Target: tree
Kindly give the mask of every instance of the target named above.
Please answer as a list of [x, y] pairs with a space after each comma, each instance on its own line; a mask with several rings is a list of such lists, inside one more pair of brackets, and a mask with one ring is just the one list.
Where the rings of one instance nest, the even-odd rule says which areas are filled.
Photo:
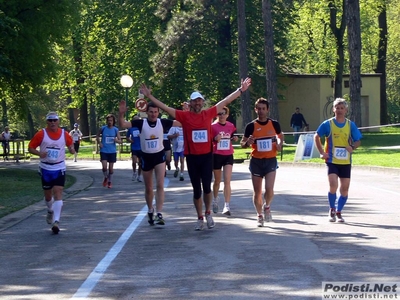
[[342, 0], [342, 13], [339, 26], [337, 26], [338, 9], [336, 5], [334, 0], [329, 0], [328, 4], [330, 11], [330, 21], [329, 26], [335, 38], [336, 46], [336, 61], [334, 85], [334, 98], [343, 97], [342, 88], [343, 84], [344, 62], [345, 64], [344, 53], [345, 47], [344, 40], [346, 25], [346, 10], [345, 0]]
[[[241, 79], [246, 78], [248, 75], [247, 50], [246, 27], [246, 21], [245, 0], [237, 0], [237, 9], [238, 19], [237, 23], [238, 29], [238, 51], [239, 73]], [[252, 119], [252, 113], [250, 99], [250, 93], [248, 92], [241, 95], [241, 113], [243, 121], [243, 130], [245, 125], [249, 123]]]
[[386, 87], [387, 89], [386, 83], [387, 77], [386, 70], [387, 52], [388, 28], [387, 23], [386, 4], [386, 0], [382, 0], [381, 4], [378, 4], [379, 12], [378, 20], [379, 28], [379, 39], [377, 55], [378, 57], [376, 65], [375, 72], [381, 74], [380, 81], [380, 124], [388, 124], [387, 98]]
[[351, 115], [351, 119], [359, 126], [361, 126], [361, 56], [361, 41], [360, 18], [360, 13], [359, 0], [346, 0], [346, 5], [348, 9], [347, 22], [348, 34], [349, 54], [350, 78], [349, 82], [350, 88], [350, 97]]
[[272, 15], [271, 8], [271, 4], [270, 0], [262, 0], [262, 14], [264, 26], [265, 59], [266, 69], [266, 87], [268, 98], [270, 102], [270, 106], [269, 115], [272, 119], [279, 120], [278, 100], [277, 87], [277, 74], [275, 62], [274, 47], [274, 35]]

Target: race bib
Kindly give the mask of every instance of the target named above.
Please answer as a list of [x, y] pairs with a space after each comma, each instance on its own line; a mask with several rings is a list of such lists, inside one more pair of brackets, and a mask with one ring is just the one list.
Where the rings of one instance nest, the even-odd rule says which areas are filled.
[[145, 143], [145, 147], [144, 152], [152, 152], [150, 151], [158, 148], [158, 141], [160, 140], [156, 139], [152, 139], [150, 140], [146, 140]]
[[207, 130], [203, 129], [205, 130], [194, 130], [192, 133], [192, 141], [195, 143], [203, 143], [208, 141], [208, 134]]
[[106, 144], [111, 144], [115, 143], [115, 137], [106, 137], [105, 140]]
[[78, 135], [74, 135], [73, 137], [73, 141], [76, 142], [79, 140], [79, 136]]
[[231, 141], [230, 139], [221, 139], [217, 144], [217, 150], [228, 150], [230, 149]]
[[140, 131], [139, 130], [135, 130], [133, 131], [132, 132], [132, 137], [138, 137], [140, 133]]
[[57, 162], [60, 155], [60, 149], [56, 148], [46, 148], [47, 152], [47, 160], [50, 162]]
[[260, 152], [267, 152], [272, 150], [272, 139], [260, 139], [256, 141], [257, 145], [257, 150]]
[[349, 156], [349, 152], [347, 151], [345, 147], [334, 147], [333, 152], [334, 159], [335, 158], [339, 160], [348, 160]]

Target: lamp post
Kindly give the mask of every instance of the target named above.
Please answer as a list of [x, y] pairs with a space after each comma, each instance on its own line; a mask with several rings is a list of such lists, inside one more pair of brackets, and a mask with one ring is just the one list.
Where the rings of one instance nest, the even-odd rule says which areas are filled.
[[[122, 75], [120, 79], [120, 82], [121, 86], [125, 88], [125, 97], [126, 105], [128, 105], [128, 93], [130, 88], [132, 87], [133, 83], [133, 79], [128, 75]], [[126, 113], [126, 118], [128, 121], [128, 110]]]

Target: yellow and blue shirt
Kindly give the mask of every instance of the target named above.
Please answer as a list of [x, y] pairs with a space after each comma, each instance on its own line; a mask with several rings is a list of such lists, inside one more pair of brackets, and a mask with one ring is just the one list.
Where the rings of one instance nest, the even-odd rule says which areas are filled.
[[331, 163], [343, 165], [351, 164], [351, 155], [346, 149], [347, 146], [359, 141], [362, 137], [361, 133], [355, 124], [355, 123], [347, 119], [342, 123], [337, 122], [336, 118], [332, 118], [325, 121], [319, 126], [317, 130], [317, 134], [321, 137], [325, 137], [324, 151], [330, 155], [326, 160], [327, 163]]

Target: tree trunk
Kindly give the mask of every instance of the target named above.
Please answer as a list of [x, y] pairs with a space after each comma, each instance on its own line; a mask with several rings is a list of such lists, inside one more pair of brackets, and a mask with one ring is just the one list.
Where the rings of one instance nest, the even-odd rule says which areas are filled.
[[269, 114], [270, 118], [274, 119], [279, 121], [278, 96], [277, 95], [277, 80], [275, 59], [274, 50], [274, 41], [273, 22], [272, 17], [271, 4], [270, 0], [262, 0], [262, 12], [264, 27], [265, 60], [266, 66], [266, 85], [267, 97], [270, 103], [270, 110]]
[[[248, 75], [247, 49], [246, 28], [245, 0], [237, 0], [238, 22], [238, 45], [239, 67], [239, 75], [240, 79], [245, 79]], [[243, 123], [242, 132], [247, 124], [252, 121], [252, 106], [250, 96], [250, 92], [247, 92], [241, 95], [241, 111]]]
[[27, 120], [28, 122], [29, 134], [28, 139], [34, 138], [33, 137], [35, 133], [34, 123], [33, 120], [31, 112], [28, 110]]
[[2, 122], [3, 128], [8, 125], [8, 118], [7, 109], [7, 105], [5, 97], [1, 99], [0, 102], [2, 113]]
[[87, 98], [87, 92], [79, 92], [83, 86], [85, 82], [85, 76], [83, 70], [82, 63], [83, 65], [82, 58], [82, 46], [77, 38], [73, 36], [73, 43], [74, 55], [76, 78], [76, 82], [78, 91], [78, 95], [82, 96], [81, 103], [82, 101], [82, 105], [80, 108], [80, 129], [83, 135], [89, 135], [88, 109]]
[[355, 122], [357, 126], [361, 126], [361, 104], [361, 76], [360, 72], [361, 68], [361, 40], [360, 17], [360, 13], [359, 0], [346, 0], [346, 4], [348, 9], [347, 21], [348, 33], [349, 55], [350, 77], [350, 92], [351, 120]]
[[344, 37], [346, 26], [346, 15], [347, 11], [345, 3], [345, 0], [343, 0], [343, 5], [342, 3], [343, 12], [340, 25], [341, 26], [337, 27], [337, 8], [333, 0], [329, 0], [329, 4], [328, 5], [330, 9], [330, 28], [332, 32], [335, 37], [336, 45], [336, 53], [337, 55], [335, 71], [334, 92], [334, 98], [342, 97], [343, 93], [342, 91], [343, 87], [342, 82], [343, 82], [344, 60]]
[[387, 49], [387, 39], [388, 31], [387, 24], [386, 3], [387, 2], [383, 1], [379, 8], [380, 9], [380, 13], [378, 17], [379, 29], [378, 59], [376, 67], [375, 72], [381, 74], [380, 81], [380, 125], [388, 124], [387, 100], [386, 87], [386, 71]]

